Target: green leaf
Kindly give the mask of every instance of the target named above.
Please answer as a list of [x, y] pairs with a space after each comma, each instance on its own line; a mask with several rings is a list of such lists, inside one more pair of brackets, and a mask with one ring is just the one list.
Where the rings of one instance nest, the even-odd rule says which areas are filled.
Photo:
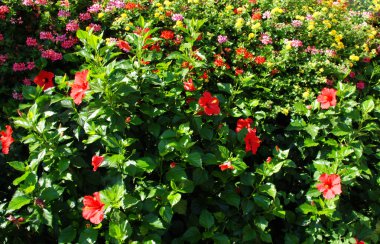
[[9, 203], [7, 210], [7, 212], [9, 212], [17, 210], [28, 204], [32, 201], [32, 199], [25, 195], [20, 195], [16, 196], [16, 193], [15, 195]]
[[42, 190], [41, 194], [41, 198], [47, 201], [51, 201], [56, 199], [60, 197], [64, 190], [65, 189], [59, 186], [55, 186], [53, 187], [48, 187]]
[[152, 227], [158, 229], [164, 229], [163, 223], [162, 222], [160, 218], [156, 215], [152, 214], [149, 214], [144, 217], [144, 222], [146, 222]]
[[181, 199], [181, 195], [180, 193], [172, 192], [168, 195], [168, 197], [167, 198], [172, 207], [178, 203]]
[[371, 99], [369, 99], [362, 103], [362, 105], [361, 105], [363, 113], [367, 114], [371, 112], [375, 107], [375, 104], [373, 100]]
[[260, 229], [260, 230], [265, 231], [265, 230], [267, 227], [269, 222], [262, 216], [257, 216], [259, 217], [255, 217], [254, 220], [255, 225]]
[[42, 214], [45, 224], [48, 226], [53, 227], [52, 224], [53, 217], [51, 211], [47, 210], [49, 209], [44, 208], [43, 210], [42, 208], [43, 214]]
[[317, 169], [316, 170], [322, 173], [329, 173], [329, 170], [331, 166], [331, 163], [329, 161], [323, 160], [314, 160], [313, 162], [313, 166]]
[[232, 85], [229, 83], [217, 83], [217, 88], [218, 86], [219, 91], [221, 91], [225, 92], [229, 94], [232, 94]]
[[199, 219], [199, 224], [205, 228], [207, 229], [211, 228], [214, 224], [214, 218], [212, 214], [208, 211], [204, 209], [201, 213]]
[[120, 208], [118, 207], [122, 206], [124, 194], [125, 193], [124, 184], [123, 185], [121, 181], [120, 183], [114, 185], [100, 192], [102, 201], [106, 204], [111, 206], [115, 208]]
[[265, 185], [261, 185], [259, 188], [260, 192], [262, 192], [267, 194], [273, 198], [273, 200], [276, 196], [277, 191], [276, 190], [275, 185], [271, 183], [266, 183]]
[[95, 244], [97, 240], [98, 232], [97, 230], [90, 228], [85, 228], [81, 233], [79, 239], [79, 243], [82, 244]]
[[301, 205], [300, 204], [299, 208], [303, 214], [313, 213], [317, 213], [317, 209], [316, 206], [313, 206], [307, 203], [305, 203]]
[[63, 229], [59, 235], [58, 243], [60, 244], [67, 243], [72, 243], [76, 236], [76, 231], [72, 225], [71, 225]]
[[11, 161], [13, 162], [8, 162], [9, 165], [13, 168], [19, 171], [20, 171], [24, 172], [25, 170], [25, 166], [23, 162], [15, 161]]
[[235, 206], [237, 208], [239, 208], [240, 202], [240, 196], [235, 192], [230, 191], [226, 191], [221, 193], [221, 197], [224, 201], [230, 205]]
[[136, 198], [128, 194], [127, 193], [124, 197], [124, 199], [123, 203], [125, 208], [127, 208], [127, 209], [132, 207], [140, 202], [141, 201]]
[[250, 225], [245, 225], [243, 229], [243, 242], [251, 241], [255, 239], [256, 239], [256, 233], [252, 228]]
[[312, 124], [308, 124], [306, 128], [305, 129], [307, 133], [311, 135], [314, 140], [315, 138], [318, 134], [318, 132], [320, 128], [317, 126]]
[[190, 164], [196, 167], [202, 167], [202, 158], [200, 153], [198, 152], [193, 152], [188, 155], [187, 160]]
[[269, 198], [258, 194], [254, 194], [253, 197], [253, 199], [256, 205], [257, 205], [265, 210], [269, 208], [271, 202]]
[[157, 165], [151, 157], [145, 157], [138, 159], [136, 162], [136, 167], [144, 171], [145, 172], [150, 173], [155, 169]]
[[201, 238], [201, 234], [197, 227], [191, 226], [191, 227], [187, 229], [185, 233], [183, 234], [182, 239], [187, 241], [191, 243], [198, 243]]
[[170, 223], [173, 216], [173, 211], [171, 207], [169, 206], [164, 206], [160, 208], [159, 213], [162, 218], [166, 223]]
[[125, 241], [128, 237], [130, 237], [132, 233], [132, 229], [125, 215], [119, 211], [115, 211], [111, 216], [111, 221], [109, 225], [109, 235], [114, 238], [121, 242]]

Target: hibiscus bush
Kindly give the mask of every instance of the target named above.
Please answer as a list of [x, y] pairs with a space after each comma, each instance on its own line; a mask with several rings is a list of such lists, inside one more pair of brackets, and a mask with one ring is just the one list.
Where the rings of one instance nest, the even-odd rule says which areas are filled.
[[241, 1], [214, 1], [208, 0], [166, 1], [81, 1], [12, 0], [0, 2], [0, 47], [0, 56], [2, 107], [0, 136], [2, 147], [1, 162], [0, 237], [4, 242], [117, 243], [378, 243], [380, 233], [380, 153], [379, 149], [380, 91], [379, 40], [378, 27], [380, 4], [377, 0], [357, 2], [320, 0], [294, 1], [245, 0]]

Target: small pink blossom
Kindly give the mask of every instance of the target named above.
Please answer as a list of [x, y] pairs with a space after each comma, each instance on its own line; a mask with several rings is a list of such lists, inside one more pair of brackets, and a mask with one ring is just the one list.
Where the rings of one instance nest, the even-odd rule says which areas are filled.
[[8, 55], [6, 54], [0, 54], [0, 65], [3, 65], [6, 61], [8, 59]]
[[260, 41], [265, 45], [272, 44], [272, 39], [268, 34], [264, 33], [262, 35], [261, 33]]
[[59, 10], [58, 13], [58, 17], [65, 18], [72, 16], [70, 15], [72, 14], [68, 11], [64, 10]]
[[54, 41], [54, 37], [52, 33], [50, 32], [40, 32], [40, 39], [43, 40], [50, 40]]
[[302, 41], [298, 40], [292, 40], [291, 42], [291, 46], [294, 47], [299, 48], [297, 47], [302, 47], [303, 45]]
[[3, 34], [0, 33], [0, 41], [3, 41], [4, 39]]
[[54, 62], [55, 61], [62, 60], [63, 57], [61, 53], [55, 52], [54, 50], [50, 49], [49, 50], [45, 50], [41, 52], [41, 56], [44, 58], [51, 60]]
[[21, 62], [22, 63], [14, 63], [13, 66], [13, 68], [12, 66], [14, 72], [18, 72], [26, 70], [27, 68], [25, 63]]
[[79, 25], [77, 21], [75, 20], [70, 20], [69, 23], [66, 24], [66, 31], [69, 31], [74, 32], [78, 30], [79, 29]]
[[23, 84], [27, 86], [30, 86], [32, 84], [30, 79], [26, 78], [23, 79]]
[[82, 21], [90, 20], [92, 18], [90, 13], [86, 12], [87, 13], [80, 13], [79, 15], [79, 19]]
[[26, 44], [28, 46], [37, 46], [38, 44], [36, 39], [31, 37], [27, 37]]
[[184, 18], [182, 14], [173, 14], [172, 16], [172, 20], [175, 21], [182, 21]]
[[88, 27], [94, 31], [92, 32], [100, 32], [102, 29], [101, 25], [92, 23], [90, 23]]
[[26, 6], [30, 6], [34, 5], [34, 4], [33, 0], [23, 0], [22, 4]]
[[221, 44], [227, 42], [228, 38], [226, 37], [228, 36], [218, 35], [217, 39], [219, 44]]
[[363, 81], [359, 81], [356, 85], [357, 89], [362, 90], [365, 88], [365, 83]]
[[98, 3], [94, 4], [87, 9], [88, 12], [91, 13], [95, 13], [99, 12], [102, 8], [103, 7], [99, 4]]
[[262, 18], [265, 19], [270, 19], [271, 17], [271, 12], [269, 11], [265, 11], [263, 14]]
[[293, 27], [298, 27], [302, 26], [302, 21], [298, 20], [293, 20], [291, 24], [292, 24]]

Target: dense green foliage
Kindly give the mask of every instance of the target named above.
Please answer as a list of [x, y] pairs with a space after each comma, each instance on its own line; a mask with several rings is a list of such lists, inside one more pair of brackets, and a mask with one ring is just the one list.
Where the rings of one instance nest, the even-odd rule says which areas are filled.
[[[7, 243], [26, 243], [34, 241], [49, 243], [201, 243], [361, 243], [378, 243], [380, 233], [380, 127], [380, 67], [378, 63], [380, 51], [378, 28], [380, 6], [378, 1], [349, 4], [344, 1], [271, 1], [267, 0], [219, 1], [204, 0], [172, 1], [103, 1], [96, 3], [89, 1], [11, 1], [0, 1], [1, 36], [0, 47], [0, 76], [2, 100], [1, 135], [0, 239]], [[7, 126], [14, 131], [11, 137]]]

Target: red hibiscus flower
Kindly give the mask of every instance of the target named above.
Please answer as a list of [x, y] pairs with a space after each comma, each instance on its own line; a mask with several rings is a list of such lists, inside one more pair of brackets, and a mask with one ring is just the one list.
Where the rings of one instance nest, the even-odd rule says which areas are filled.
[[317, 101], [321, 103], [321, 108], [323, 109], [327, 109], [331, 106], [335, 106], [336, 104], [336, 90], [332, 88], [323, 88], [320, 95], [317, 97]]
[[229, 169], [233, 170], [234, 168], [230, 161], [226, 161], [228, 162], [224, 162], [224, 163], [219, 165], [219, 167], [221, 171], [225, 171], [225, 170]]
[[170, 40], [174, 38], [174, 32], [169, 30], [165, 30], [161, 32], [161, 36], [160, 37], [167, 40]]
[[94, 224], [98, 224], [101, 223], [104, 217], [104, 206], [105, 204], [101, 202], [100, 196], [99, 192], [95, 192], [94, 194], [93, 192], [93, 196], [85, 196], [83, 200], [84, 207], [82, 209], [82, 215], [84, 219], [89, 220], [90, 220], [90, 222]]
[[10, 125], [6, 125], [6, 130], [4, 131], [0, 131], [1, 136], [0, 138], [2, 145], [2, 153], [4, 154], [8, 154], [9, 152], [10, 146], [14, 141], [13, 137], [12, 136], [13, 131]]
[[54, 87], [53, 80], [52, 80], [54, 77], [54, 73], [50, 72], [49, 72], [42, 70], [34, 79], [34, 83], [43, 88], [43, 90], [45, 90], [49, 88]]
[[201, 98], [199, 99], [198, 104], [202, 107], [203, 107], [205, 114], [210, 116], [212, 115], [216, 115], [220, 113], [219, 102], [218, 98], [214, 97], [212, 97], [211, 93], [207, 92], [204, 92]]
[[84, 70], [80, 72], [77, 72], [75, 75], [75, 80], [71, 87], [72, 88], [71, 91], [70, 96], [74, 99], [74, 103], [78, 105], [81, 103], [85, 95], [85, 93], [89, 88], [89, 84], [87, 80], [88, 70]]
[[99, 156], [95, 155], [92, 157], [92, 161], [93, 171], [96, 171], [98, 168], [102, 163], [104, 161], [104, 157], [103, 156]]
[[244, 138], [245, 144], [246, 142], [246, 146], [245, 148], [246, 152], [252, 151], [253, 154], [256, 154], [257, 152], [257, 150], [260, 146], [261, 141], [256, 135], [256, 129], [250, 129], [249, 127], [246, 137]]
[[183, 82], [184, 86], [184, 89], [187, 91], [195, 91], [196, 89], [194, 85], [193, 80], [191, 78], [187, 81]]
[[248, 119], [239, 119], [237, 122], [236, 133], [237, 133], [243, 129], [244, 128], [250, 129], [252, 127], [250, 127], [253, 122], [254, 121], [250, 118], [246, 118]]
[[132, 49], [131, 48], [128, 42], [127, 42], [123, 40], [118, 40], [117, 42], [117, 46], [122, 50], [126, 52], [128, 52]]
[[325, 199], [331, 199], [335, 197], [335, 195], [340, 194], [342, 193], [341, 188], [341, 180], [339, 175], [335, 174], [331, 174], [329, 175], [325, 173], [323, 173], [319, 178], [320, 183], [316, 186], [319, 191], [322, 192]]
[[359, 241], [359, 239], [355, 238], [356, 244], [365, 244], [365, 242], [363, 241]]

